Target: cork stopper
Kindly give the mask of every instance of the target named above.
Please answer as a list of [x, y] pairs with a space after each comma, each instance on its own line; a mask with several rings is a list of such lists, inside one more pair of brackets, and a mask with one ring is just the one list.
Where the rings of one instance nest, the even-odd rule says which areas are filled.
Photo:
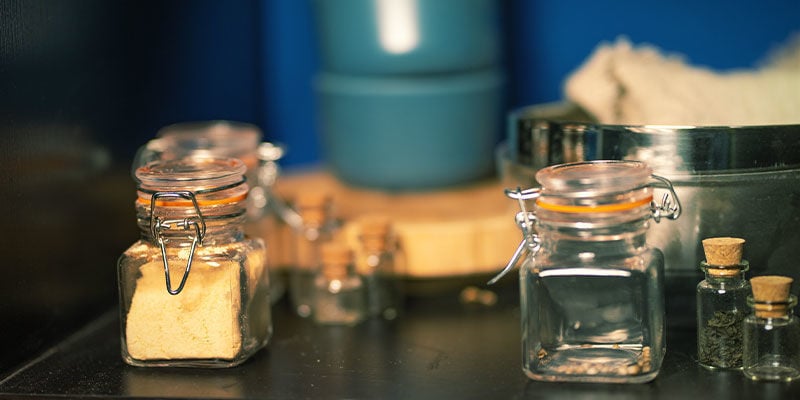
[[706, 259], [708, 266], [708, 273], [717, 276], [731, 276], [741, 273], [742, 256], [745, 240], [740, 238], [728, 237], [715, 237], [704, 239], [702, 242]]
[[360, 228], [362, 235], [385, 235], [390, 231], [391, 222], [388, 216], [377, 214], [363, 216], [359, 220]]
[[319, 225], [323, 224], [326, 219], [331, 201], [331, 195], [325, 192], [311, 191], [305, 191], [298, 194], [294, 203], [296, 209], [302, 218], [305, 224]]
[[340, 243], [330, 242], [328, 243], [324, 243], [321, 248], [321, 253], [323, 268], [322, 267], [323, 273], [327, 279], [342, 279], [346, 277], [348, 272], [348, 266], [353, 262], [353, 252], [349, 247]]
[[369, 251], [382, 251], [387, 249], [388, 245], [388, 237], [391, 230], [391, 222], [388, 217], [381, 215], [370, 215], [360, 218], [358, 222], [360, 233], [359, 237], [365, 249]]
[[755, 302], [755, 312], [756, 316], [764, 318], [780, 317], [786, 315], [790, 296], [790, 289], [793, 279], [785, 276], [762, 276], [752, 278], [750, 281]]

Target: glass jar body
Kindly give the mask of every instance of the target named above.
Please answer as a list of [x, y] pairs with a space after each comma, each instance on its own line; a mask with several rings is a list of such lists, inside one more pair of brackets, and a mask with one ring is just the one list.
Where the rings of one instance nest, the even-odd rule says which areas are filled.
[[368, 312], [370, 316], [378, 316], [390, 320], [396, 318], [401, 308], [402, 290], [399, 278], [394, 273], [395, 267], [393, 251], [367, 251], [362, 261], [364, 265], [360, 269], [365, 289]]
[[744, 268], [739, 269], [737, 273], [725, 276], [714, 275], [706, 269], [706, 278], [698, 284], [696, 289], [697, 323], [697, 336], [698, 362], [704, 367], [711, 369], [742, 369], [743, 334], [742, 329], [743, 320], [749, 312], [747, 304], [747, 296], [751, 294], [751, 287], [749, 283], [744, 277]]
[[298, 316], [306, 318], [312, 315], [314, 311], [314, 299], [316, 274], [321, 270], [322, 261], [321, 250], [323, 245], [331, 241], [333, 233], [332, 224], [305, 226], [302, 233], [294, 242], [294, 263], [289, 272], [289, 294], [291, 302]]
[[665, 353], [665, 329], [663, 287], [663, 254], [658, 250], [647, 247], [644, 238], [647, 223], [633, 222], [633, 230], [623, 225], [609, 227], [602, 232], [577, 230], [567, 231], [537, 226], [542, 246], [535, 256], [526, 258], [520, 272], [522, 325], [523, 369], [531, 379], [547, 381], [626, 383], [646, 382], [656, 377]]
[[[776, 318], [763, 318], [753, 314], [748, 315], [744, 320], [743, 329], [744, 333], [743, 360], [743, 373], [752, 380], [780, 381], [790, 381], [800, 378], [800, 323], [790, 307], [784, 316]], [[792, 305], [796, 304], [796, 299], [793, 295]]]
[[219, 120], [209, 121], [183, 122], [166, 126], [159, 130], [156, 138], [151, 140], [137, 152], [133, 165], [134, 169], [154, 161], [198, 157], [231, 157], [241, 160], [246, 167], [245, 176], [250, 188], [247, 206], [247, 219], [245, 223], [245, 231], [252, 237], [261, 237], [269, 246], [269, 269], [271, 284], [271, 300], [274, 304], [283, 296], [286, 289], [285, 267], [288, 262], [283, 254], [283, 249], [289, 246], [284, 237], [288, 235], [288, 228], [272, 210], [280, 200], [273, 195], [271, 187], [278, 175], [277, 162], [260, 160], [259, 153], [259, 146], [271, 145], [266, 142], [261, 142], [262, 134], [259, 128], [254, 125], [240, 122]]
[[[177, 295], [168, 294], [161, 248], [146, 237], [129, 247], [118, 260], [118, 274], [121, 320], [122, 356], [125, 362], [134, 366], [228, 367], [240, 364], [267, 344], [272, 334], [269, 275], [265, 267], [266, 252], [262, 239], [226, 236], [221, 240], [210, 230], [203, 244], [196, 247], [185, 286]], [[173, 238], [166, 250], [166, 260], [169, 266], [171, 282], [180, 282], [185, 271], [192, 243]]]
[[315, 323], [326, 325], [355, 325], [364, 320], [367, 315], [366, 301], [363, 282], [359, 276], [352, 274], [341, 278], [331, 279], [321, 272], [316, 275], [314, 282], [313, 305], [313, 319]]

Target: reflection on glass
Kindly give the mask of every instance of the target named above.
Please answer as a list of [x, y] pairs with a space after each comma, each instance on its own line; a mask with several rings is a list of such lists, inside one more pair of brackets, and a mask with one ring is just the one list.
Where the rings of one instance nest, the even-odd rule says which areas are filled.
[[193, 398], [242, 398], [243, 390], [245, 383], [242, 376], [224, 371], [216, 370], [207, 372], [194, 370], [176, 371], [168, 371], [162, 370], [154, 371], [149, 369], [131, 368], [126, 371], [123, 376], [123, 395], [140, 398], [166, 398], [170, 397]]

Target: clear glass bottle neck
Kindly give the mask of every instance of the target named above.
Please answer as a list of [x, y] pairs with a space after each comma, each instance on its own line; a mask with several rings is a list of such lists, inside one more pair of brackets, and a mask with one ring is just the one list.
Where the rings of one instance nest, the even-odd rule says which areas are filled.
[[747, 260], [742, 260], [741, 264], [729, 266], [719, 266], [711, 265], [704, 261], [700, 262], [700, 269], [705, 273], [705, 280], [707, 284], [714, 286], [743, 285], [746, 283], [745, 274], [749, 269], [749, 264]]
[[786, 301], [774, 302], [756, 301], [752, 296], [748, 296], [747, 301], [748, 306], [753, 310], [753, 313], [757, 320], [769, 321], [774, 320], [779, 320], [786, 321], [794, 319], [794, 308], [797, 304], [797, 297], [794, 295], [789, 295]]
[[541, 238], [542, 249], [549, 252], [562, 251], [568, 251], [572, 248], [581, 249], [591, 246], [595, 252], [601, 252], [606, 254], [621, 253], [630, 253], [646, 246], [646, 234], [649, 223], [648, 219], [641, 218], [621, 223], [611, 224], [598, 224], [591, 221], [568, 223], [553, 223], [549, 220], [539, 218], [536, 229], [538, 234]]
[[737, 273], [729, 275], [719, 275], [705, 271], [705, 281], [710, 284], [715, 285], [735, 285], [742, 284], [746, 282], [745, 277], [745, 271], [738, 271]]
[[720, 276], [706, 275], [704, 281], [707, 288], [720, 289], [733, 290], [731, 289], [746, 287], [747, 285], [747, 281], [744, 277], [744, 273], [738, 275], [732, 276]]
[[380, 256], [382, 257], [391, 255], [393, 253], [393, 249], [390, 248], [387, 241], [370, 241], [361, 239], [361, 245], [364, 254], [374, 256]]
[[308, 223], [301, 228], [301, 237], [306, 241], [312, 243], [318, 243], [325, 242], [332, 238], [335, 228], [334, 224], [326, 223], [319, 224], [315, 223], [308, 224]]

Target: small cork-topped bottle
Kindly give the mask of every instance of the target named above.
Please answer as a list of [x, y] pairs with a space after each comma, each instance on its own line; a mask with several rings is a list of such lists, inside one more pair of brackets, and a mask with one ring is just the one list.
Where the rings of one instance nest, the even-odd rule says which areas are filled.
[[344, 244], [331, 242], [321, 245], [322, 267], [317, 273], [314, 283], [315, 290], [313, 300], [313, 320], [319, 324], [342, 325], [356, 325], [366, 317], [366, 310], [364, 286], [360, 277], [355, 273], [353, 263], [354, 259], [352, 250]]
[[716, 237], [702, 240], [706, 260], [701, 262], [700, 267], [706, 278], [698, 284], [696, 290], [697, 312], [697, 336], [698, 362], [704, 367], [711, 369], [742, 369], [742, 323], [748, 312], [747, 297], [751, 292], [751, 286], [745, 278], [745, 273], [749, 268], [748, 261], [742, 259], [745, 239], [728, 237]]
[[797, 297], [790, 294], [792, 278], [781, 276], [762, 276], [751, 279], [753, 295], [748, 298], [748, 303], [754, 311], [744, 319], [744, 338], [743, 371], [746, 376], [754, 380], [789, 381], [800, 378], [800, 324], [793, 313], [793, 308], [797, 303]]
[[332, 198], [328, 193], [312, 191], [299, 193], [293, 204], [302, 221], [302, 226], [295, 240], [294, 252], [294, 260], [289, 276], [289, 286], [290, 298], [297, 314], [302, 317], [309, 317], [312, 313], [312, 297], [314, 290], [314, 281], [316, 273], [321, 263], [321, 247], [323, 243], [329, 242], [332, 238], [336, 225], [332, 215]]
[[356, 264], [358, 272], [364, 282], [369, 316], [380, 316], [386, 319], [393, 319], [397, 316], [401, 301], [401, 295], [400, 282], [395, 269], [395, 243], [390, 219], [384, 216], [376, 215], [369, 215], [359, 219], [358, 224], [359, 228], [360, 256]]

